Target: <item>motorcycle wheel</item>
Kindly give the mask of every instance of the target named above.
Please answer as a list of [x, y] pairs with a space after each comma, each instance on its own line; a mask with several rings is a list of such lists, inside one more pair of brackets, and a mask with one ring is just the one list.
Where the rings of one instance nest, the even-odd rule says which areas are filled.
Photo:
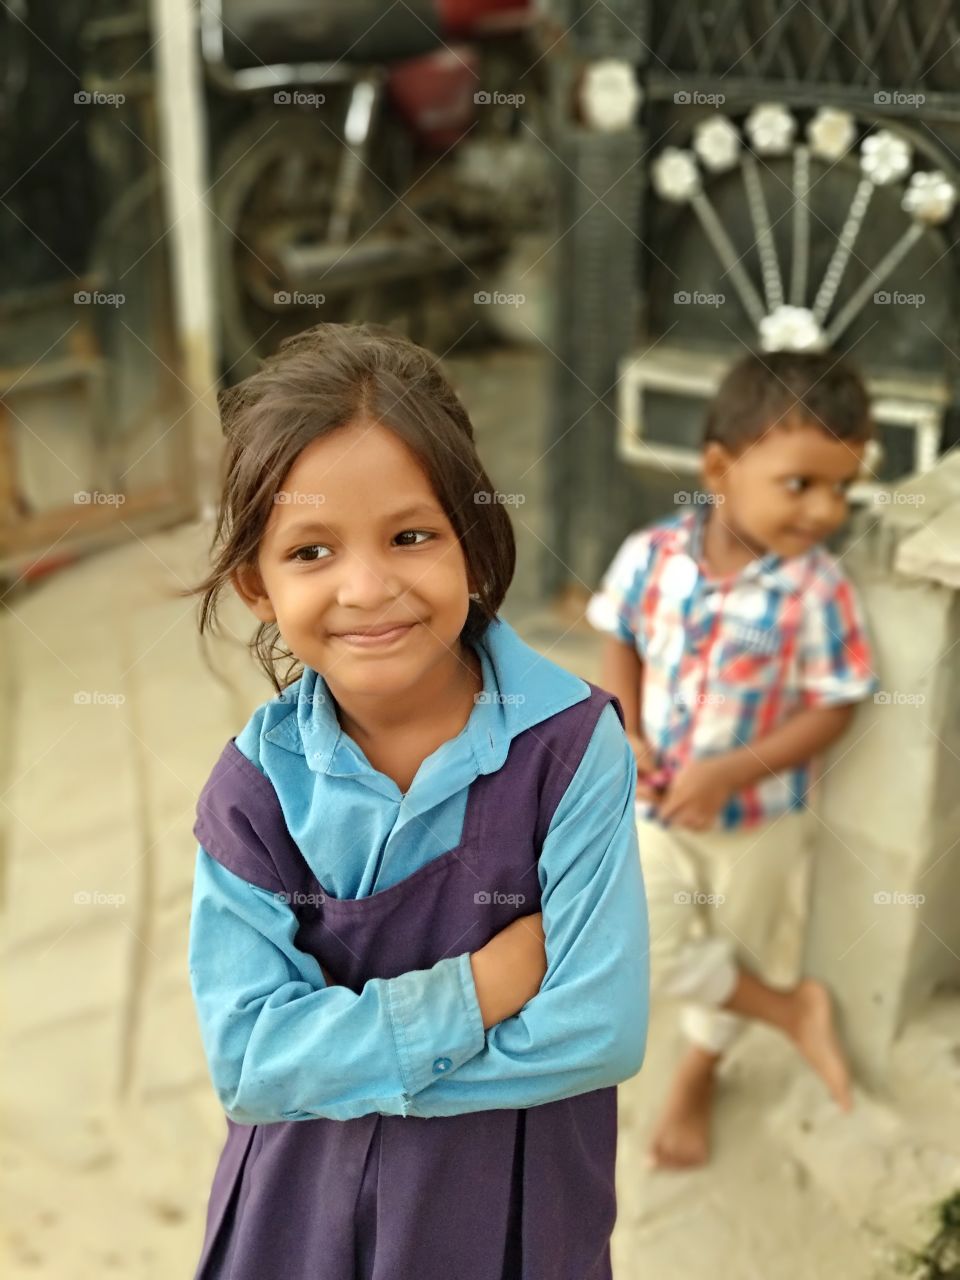
[[[343, 152], [340, 138], [325, 121], [285, 105], [261, 111], [233, 131], [217, 157], [210, 201], [214, 216], [213, 233], [222, 372], [226, 382], [236, 382], [256, 370], [262, 358], [275, 350], [283, 338], [320, 322], [387, 321], [377, 313], [377, 292], [368, 288], [325, 292], [322, 301], [277, 303], [284, 285], [272, 263], [271, 245], [279, 240], [316, 242], [325, 239], [330, 218], [331, 196]], [[362, 183], [352, 240], [360, 239], [384, 217], [392, 206], [405, 149], [397, 127], [381, 119]], [[386, 142], [384, 130], [390, 130], [389, 155], [391, 170], [385, 182], [377, 179]]]

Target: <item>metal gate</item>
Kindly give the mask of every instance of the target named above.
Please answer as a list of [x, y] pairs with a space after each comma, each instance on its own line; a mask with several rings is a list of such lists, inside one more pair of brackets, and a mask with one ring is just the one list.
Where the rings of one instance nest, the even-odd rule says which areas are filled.
[[694, 488], [704, 406], [723, 369], [748, 348], [829, 346], [852, 357], [868, 376], [880, 432], [869, 481], [857, 489], [863, 503], [909, 473], [927, 468], [958, 436], [956, 193], [960, 176], [960, 3], [888, 0], [622, 3], [569, 2], [552, 7], [566, 36], [552, 58], [558, 208], [556, 266], [558, 288], [548, 465], [555, 502], [547, 587], [582, 594], [595, 583], [624, 532], [662, 513]]

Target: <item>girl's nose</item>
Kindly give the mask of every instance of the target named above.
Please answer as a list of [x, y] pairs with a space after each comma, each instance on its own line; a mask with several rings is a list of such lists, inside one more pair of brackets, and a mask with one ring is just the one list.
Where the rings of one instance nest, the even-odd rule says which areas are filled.
[[377, 560], [353, 555], [344, 559], [340, 567], [336, 595], [338, 605], [371, 611], [393, 600], [401, 593], [389, 567]]

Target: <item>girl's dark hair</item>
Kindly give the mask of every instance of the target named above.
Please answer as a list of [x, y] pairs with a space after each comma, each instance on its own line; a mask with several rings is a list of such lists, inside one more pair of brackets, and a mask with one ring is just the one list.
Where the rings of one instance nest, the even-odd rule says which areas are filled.
[[813, 353], [778, 352], [749, 354], [737, 362], [726, 374], [708, 408], [704, 444], [717, 441], [734, 453], [762, 437], [774, 425], [789, 426], [800, 420], [817, 425], [836, 439], [862, 441], [873, 435], [869, 399], [863, 380], [855, 367], [832, 351]]
[[[363, 418], [379, 423], [396, 434], [417, 457], [461, 543], [474, 590], [461, 640], [468, 644], [480, 637], [495, 617], [514, 574], [516, 554], [512, 527], [507, 513], [477, 455], [471, 421], [433, 354], [381, 326], [323, 323], [291, 337], [249, 378], [218, 395], [221, 424], [227, 442], [223, 465], [223, 487], [211, 549], [212, 572], [179, 596], [200, 595], [199, 632], [216, 631], [218, 600], [236, 568], [256, 564], [258, 548], [283, 479], [302, 450], [313, 441]], [[278, 694], [302, 674], [303, 666], [283, 644], [276, 623], [261, 623], [248, 645]]]

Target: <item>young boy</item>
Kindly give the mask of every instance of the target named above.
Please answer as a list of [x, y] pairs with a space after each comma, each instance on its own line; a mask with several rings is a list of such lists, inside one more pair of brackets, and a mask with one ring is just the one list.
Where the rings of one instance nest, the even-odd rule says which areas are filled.
[[651, 1163], [668, 1168], [702, 1164], [708, 1157], [713, 1084], [719, 1062], [748, 1016], [770, 1023], [789, 1036], [844, 1110], [851, 1106], [849, 1073], [833, 1024], [829, 993], [810, 978], [785, 991], [769, 986], [770, 945], [791, 871], [806, 852], [810, 814], [806, 807], [817, 757], [846, 730], [856, 704], [877, 687], [864, 625], [851, 585], [822, 543], [847, 517], [847, 490], [857, 477], [872, 429], [867, 395], [858, 373], [834, 354], [777, 353], [745, 357], [727, 374], [709, 409], [702, 458], [706, 500], [625, 539], [588, 608], [587, 619], [607, 635], [600, 684], [619, 697], [638, 762], [637, 809], [639, 843], [649, 905], [653, 992], [686, 1001], [681, 1023], [688, 1041], [652, 1140]]

